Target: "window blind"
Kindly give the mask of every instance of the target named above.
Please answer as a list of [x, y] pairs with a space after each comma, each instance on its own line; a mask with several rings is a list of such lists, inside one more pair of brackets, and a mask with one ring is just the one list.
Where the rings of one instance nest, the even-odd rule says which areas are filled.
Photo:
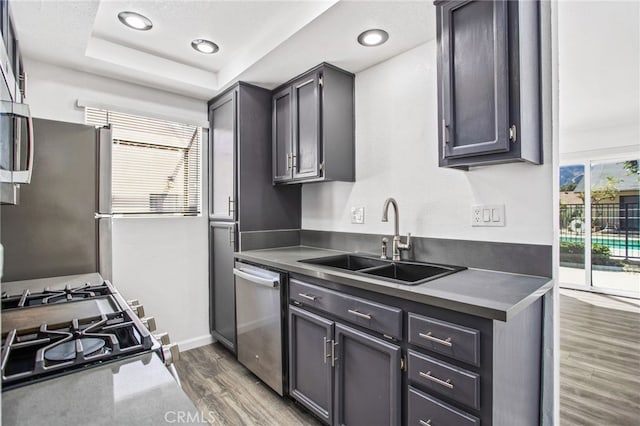
[[128, 114], [86, 107], [86, 124], [98, 126], [111, 125], [113, 142], [112, 149], [112, 201], [113, 213], [122, 214], [151, 214], [164, 215], [168, 214], [195, 215], [200, 213], [201, 197], [201, 147], [202, 131], [200, 127]]

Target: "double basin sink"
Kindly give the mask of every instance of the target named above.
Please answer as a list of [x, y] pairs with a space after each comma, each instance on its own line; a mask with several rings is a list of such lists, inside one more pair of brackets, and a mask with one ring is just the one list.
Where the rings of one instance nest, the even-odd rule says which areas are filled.
[[302, 260], [301, 262], [315, 265], [328, 267], [344, 271], [350, 271], [356, 274], [363, 274], [406, 285], [418, 285], [466, 269], [466, 267], [426, 263], [401, 261], [393, 261], [351, 254], [343, 254], [339, 255]]

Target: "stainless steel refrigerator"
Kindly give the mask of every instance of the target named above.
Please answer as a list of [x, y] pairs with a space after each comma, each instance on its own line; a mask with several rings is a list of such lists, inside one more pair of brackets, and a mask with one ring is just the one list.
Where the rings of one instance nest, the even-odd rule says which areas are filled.
[[1, 213], [1, 241], [4, 248], [4, 274], [1, 281], [10, 281], [75, 274], [98, 272], [106, 279], [111, 279], [112, 258], [111, 247], [112, 214], [111, 201], [111, 130], [107, 128], [97, 129], [91, 126], [40, 119], [34, 119], [34, 160], [31, 184], [22, 186], [19, 205], [3, 205]]

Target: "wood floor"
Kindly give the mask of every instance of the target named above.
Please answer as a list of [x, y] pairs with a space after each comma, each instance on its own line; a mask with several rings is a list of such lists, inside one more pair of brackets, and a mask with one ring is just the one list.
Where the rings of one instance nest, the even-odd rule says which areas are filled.
[[640, 301], [569, 290], [560, 291], [560, 426], [640, 426]]
[[[561, 289], [560, 303], [560, 426], [640, 426], [640, 301]], [[176, 363], [184, 389], [202, 413], [213, 412], [214, 425], [297, 425], [321, 425], [316, 420], [293, 402], [281, 398], [234, 359], [231, 354], [217, 343], [181, 353], [181, 360]]]
[[184, 390], [207, 420], [213, 420], [212, 424], [228, 426], [252, 425], [261, 426], [302, 426], [306, 425], [317, 426], [321, 424], [291, 401], [282, 398], [263, 383], [243, 366], [237, 362], [229, 352], [217, 343], [184, 352], [176, 365]]

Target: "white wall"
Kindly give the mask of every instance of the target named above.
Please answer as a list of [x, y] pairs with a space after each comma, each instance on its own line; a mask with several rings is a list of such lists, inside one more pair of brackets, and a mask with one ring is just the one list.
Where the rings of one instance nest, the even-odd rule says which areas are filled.
[[206, 125], [207, 119], [206, 102], [192, 98], [179, 95], [79, 71], [61, 67], [26, 58], [25, 65], [28, 75], [28, 97], [26, 101], [29, 104], [34, 117], [79, 123], [85, 123], [84, 109], [76, 106], [78, 100], [87, 101], [98, 106], [118, 107], [121, 111], [148, 115], [154, 117], [168, 119], [186, 123]]
[[628, 152], [638, 152], [640, 145], [640, 1], [612, 1], [574, 2], [564, 1], [558, 3], [559, 97], [560, 155], [582, 151], [609, 150], [615, 147], [625, 147]]
[[[551, 139], [544, 143], [544, 165], [510, 164], [478, 168], [466, 172], [438, 167], [438, 153], [436, 71], [436, 44], [434, 40], [388, 60], [356, 75], [356, 183], [335, 182], [303, 185], [302, 212], [302, 227], [306, 229], [380, 234], [393, 232], [393, 224], [380, 222], [384, 200], [392, 195], [398, 201], [400, 212], [400, 232], [426, 237], [541, 244], [551, 244], [553, 240]], [[506, 204], [506, 226], [499, 228], [471, 228], [470, 212], [472, 204]], [[350, 223], [350, 206], [365, 206], [365, 225], [355, 225]]]
[[[201, 217], [171, 218], [115, 218], [113, 225], [113, 282], [126, 299], [138, 298], [145, 307], [146, 313], [155, 317], [159, 331], [168, 331], [173, 342], [179, 342], [182, 350], [209, 342], [208, 241], [208, 220], [206, 214]], [[77, 100], [81, 99], [125, 111], [190, 123], [206, 123], [207, 115], [206, 102], [86, 73], [59, 67], [28, 59], [25, 66], [29, 73], [28, 102], [34, 117], [71, 122], [84, 123], [84, 110], [76, 107]], [[203, 206], [207, 206], [206, 168], [203, 166]], [[207, 158], [205, 144], [202, 158]]]

